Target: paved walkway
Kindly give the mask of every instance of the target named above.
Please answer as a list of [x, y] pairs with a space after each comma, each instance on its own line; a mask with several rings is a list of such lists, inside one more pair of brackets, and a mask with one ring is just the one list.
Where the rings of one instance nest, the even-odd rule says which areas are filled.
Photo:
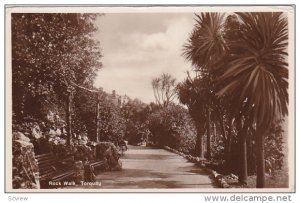
[[[122, 171], [105, 172], [97, 175], [96, 181], [101, 182], [101, 188], [118, 189], [130, 189], [137, 188], [141, 189], [168, 188], [210, 188], [214, 187], [208, 173], [202, 169], [189, 162], [185, 159], [178, 155], [162, 149], [154, 149], [146, 147], [142, 147], [130, 146], [129, 149], [122, 158]], [[97, 188], [97, 186], [84, 186], [84, 188]]]

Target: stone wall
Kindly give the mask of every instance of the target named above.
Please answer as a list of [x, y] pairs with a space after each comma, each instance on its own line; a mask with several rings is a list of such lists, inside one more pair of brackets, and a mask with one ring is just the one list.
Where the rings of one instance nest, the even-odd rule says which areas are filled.
[[39, 188], [39, 183], [37, 178], [38, 174], [38, 168], [37, 163], [35, 160], [34, 147], [29, 138], [24, 135], [23, 133], [19, 132], [14, 132], [13, 135], [13, 149], [12, 147], [13, 153], [12, 151], [13, 158], [12, 162], [13, 170], [13, 188], [16, 189], [20, 188], [22, 189]]

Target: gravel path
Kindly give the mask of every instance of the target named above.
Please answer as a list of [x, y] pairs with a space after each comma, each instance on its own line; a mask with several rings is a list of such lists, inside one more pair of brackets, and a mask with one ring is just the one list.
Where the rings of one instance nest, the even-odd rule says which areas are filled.
[[129, 149], [122, 158], [122, 171], [116, 171], [100, 173], [96, 179], [97, 182], [101, 182], [101, 186], [85, 186], [80, 188], [127, 189], [131, 189], [138, 188], [136, 189], [175, 188], [212, 188], [214, 187], [208, 173], [204, 170], [187, 161], [187, 160], [176, 154], [167, 151], [163, 149], [155, 149], [144, 147], [129, 146]]

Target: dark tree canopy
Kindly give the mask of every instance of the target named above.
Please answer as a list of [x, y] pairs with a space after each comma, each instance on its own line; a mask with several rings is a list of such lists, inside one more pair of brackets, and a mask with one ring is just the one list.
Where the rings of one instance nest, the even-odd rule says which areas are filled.
[[96, 71], [101, 67], [100, 57], [101, 58], [99, 43], [92, 38], [92, 34], [98, 29], [92, 24], [96, 17], [95, 14], [56, 13], [55, 13], [14, 13], [12, 16], [12, 45], [13, 109], [15, 113], [22, 112], [28, 108], [24, 108], [25, 103], [31, 98], [36, 103], [45, 102], [49, 105], [64, 96], [68, 87], [73, 83], [87, 85], [91, 84], [96, 75]]

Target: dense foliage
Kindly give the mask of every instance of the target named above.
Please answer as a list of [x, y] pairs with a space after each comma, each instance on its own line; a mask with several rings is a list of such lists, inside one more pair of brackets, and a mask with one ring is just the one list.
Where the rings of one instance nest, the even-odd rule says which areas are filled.
[[137, 144], [144, 141], [147, 142], [149, 141], [149, 131], [146, 124], [147, 122], [148, 117], [151, 112], [151, 108], [148, 105], [137, 99], [132, 99], [128, 97], [125, 97], [121, 108], [122, 116], [124, 117], [125, 121], [125, 139], [131, 144]]
[[194, 125], [194, 123], [189, 115], [187, 110], [180, 106], [172, 104], [167, 107], [168, 108], [163, 108], [157, 111], [150, 115], [149, 120], [149, 128], [153, 136], [153, 141], [161, 146], [168, 146], [172, 148], [176, 149], [185, 153], [194, 153], [195, 146], [196, 140], [196, 131]]
[[[210, 149], [211, 135], [216, 133], [211, 133], [211, 126], [218, 124], [223, 140], [220, 144], [224, 146], [224, 151], [228, 169], [232, 170], [232, 160], [237, 160], [238, 164], [235, 165], [239, 175], [240, 183], [247, 184], [247, 172], [254, 165], [251, 161], [254, 156], [256, 163], [257, 187], [265, 187], [265, 162], [269, 161], [271, 153], [278, 160], [282, 159], [281, 148], [280, 123], [276, 122], [280, 117], [287, 115], [288, 97], [288, 79], [287, 48], [288, 44], [287, 19], [283, 13], [277, 12], [271, 13], [256, 12], [252, 13], [236, 13], [228, 16], [222, 13], [202, 13], [194, 15], [196, 23], [184, 48], [184, 55], [196, 69], [196, 78], [189, 78], [179, 85], [180, 101], [187, 105], [192, 115], [197, 114], [207, 121], [206, 129], [207, 147], [207, 152], [210, 158]], [[201, 138], [203, 131], [198, 129], [198, 138]], [[208, 80], [208, 85], [198, 82]], [[192, 116], [196, 123], [199, 118]], [[271, 134], [278, 134], [276, 138]], [[207, 109], [206, 114], [202, 109]], [[247, 163], [250, 159], [251, 164]], [[209, 93], [205, 95], [205, 91]]]
[[92, 36], [97, 29], [93, 23], [97, 15], [91, 14], [60, 13], [55, 14], [45, 13], [14, 13], [12, 16], [12, 71], [13, 111], [17, 117], [29, 114], [40, 117], [44, 115], [50, 109], [55, 109], [58, 113], [63, 109], [62, 105], [68, 89], [72, 83], [87, 85], [92, 83], [97, 70], [101, 67], [99, 42], [95, 41]]
[[125, 121], [121, 113], [121, 111], [120, 106], [119, 106], [112, 102], [113, 101], [109, 98], [112, 96], [103, 92], [101, 95], [99, 108], [99, 126], [100, 140], [103, 141], [108, 141], [112, 142], [116, 144], [121, 140], [124, 138], [125, 130]]

